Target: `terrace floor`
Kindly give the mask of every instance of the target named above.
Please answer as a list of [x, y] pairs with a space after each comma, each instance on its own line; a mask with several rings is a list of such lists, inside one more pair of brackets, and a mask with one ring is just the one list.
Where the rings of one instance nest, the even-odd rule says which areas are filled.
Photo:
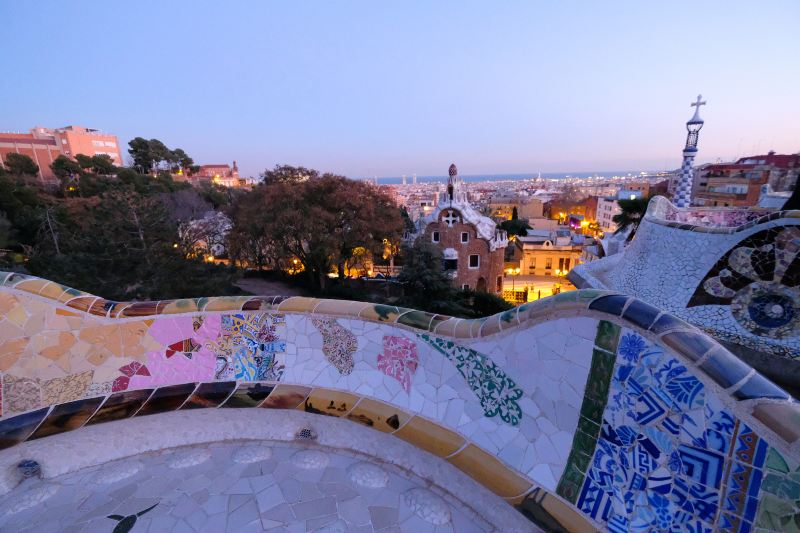
[[398, 468], [350, 452], [292, 443], [260, 442], [249, 441], [190, 446], [139, 455], [46, 480], [28, 479], [0, 500], [0, 531], [127, 532], [219, 532], [223, 531], [356, 532], [477, 532], [494, 530], [467, 506], [439, 488]]

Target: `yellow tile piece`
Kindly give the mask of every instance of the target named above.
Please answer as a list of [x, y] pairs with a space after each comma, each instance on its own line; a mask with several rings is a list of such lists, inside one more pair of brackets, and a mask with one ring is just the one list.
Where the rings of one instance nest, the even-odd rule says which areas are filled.
[[29, 341], [29, 337], [22, 337], [20, 338], [12, 339], [4, 342], [0, 342], [0, 371], [4, 372], [10, 369], [17, 361], [28, 345]]
[[358, 317], [360, 312], [366, 307], [373, 305], [368, 303], [343, 300], [338, 300], [322, 299], [314, 309], [314, 314], [319, 314], [337, 316], [347, 316]]
[[466, 448], [452, 457], [448, 458], [448, 461], [490, 490], [501, 497], [510, 498], [521, 494], [529, 490], [533, 484], [504, 464], [492, 454], [485, 451], [470, 443]]
[[47, 285], [51, 283], [50, 281], [38, 278], [31, 278], [33, 279], [28, 279], [21, 282], [16, 285], [15, 289], [19, 290], [33, 294], [39, 294], [45, 287]]
[[280, 312], [289, 312], [310, 313], [320, 302], [320, 300], [315, 298], [297, 297], [291, 297], [279, 304], [277, 308]]
[[418, 416], [414, 416], [394, 434], [396, 436], [420, 448], [440, 457], [445, 457], [455, 452], [462, 447], [465, 442], [464, 438], [458, 434], [434, 422]]
[[196, 301], [192, 299], [180, 299], [178, 300], [174, 300], [164, 306], [165, 307], [161, 310], [161, 314], [169, 314], [190, 313], [198, 311]]
[[471, 338], [470, 331], [472, 327], [473, 321], [465, 319], [461, 319], [454, 327], [454, 331], [452, 335], [457, 338]]
[[480, 330], [479, 336], [484, 337], [500, 332], [501, 327], [500, 322], [500, 315], [496, 314], [488, 318], [483, 324]]
[[14, 295], [7, 293], [0, 293], [0, 317], [8, 314], [8, 313], [19, 305], [19, 301]]
[[379, 322], [391, 323], [395, 322], [400, 314], [407, 311], [406, 309], [400, 309], [394, 306], [379, 304], [369, 304], [359, 312], [359, 317], [367, 320]]
[[44, 357], [53, 360], [57, 359], [69, 351], [76, 341], [74, 334], [67, 332], [46, 332], [36, 337], [37, 344], [41, 346], [39, 350], [39, 354]]
[[412, 415], [389, 404], [368, 398], [363, 398], [347, 416], [348, 419], [358, 422], [383, 432], [390, 433], [395, 431], [410, 419]]
[[241, 310], [242, 305], [252, 297], [249, 296], [243, 296], [239, 297], [219, 297], [209, 298], [201, 310], [207, 312], [216, 311], [237, 311]]
[[49, 282], [40, 290], [39, 295], [57, 301], [58, 299], [64, 291], [63, 287], [59, 284], [54, 282]]
[[456, 329], [458, 325], [464, 319], [455, 318], [451, 318], [437, 325], [434, 330], [433, 333], [438, 336], [455, 336]]
[[294, 409], [302, 405], [304, 401], [308, 396], [312, 389], [308, 387], [298, 385], [278, 384], [263, 403], [259, 406], [263, 408], [284, 409]]
[[23, 306], [24, 305], [19, 304], [5, 314], [7, 320], [12, 323], [22, 328], [24, 328], [26, 321], [27, 323], [28, 315]]
[[346, 392], [322, 388], [314, 388], [304, 402], [296, 408], [298, 409], [313, 413], [339, 417], [344, 416], [351, 410], [360, 397]]

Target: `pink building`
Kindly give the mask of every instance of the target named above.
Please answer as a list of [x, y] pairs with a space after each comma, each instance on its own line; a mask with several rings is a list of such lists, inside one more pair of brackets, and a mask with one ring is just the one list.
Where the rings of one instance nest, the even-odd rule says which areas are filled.
[[123, 163], [116, 135], [103, 134], [97, 130], [76, 126], [68, 126], [61, 128], [53, 129], [41, 127], [34, 127], [28, 134], [16, 133], [0, 133], [0, 161], [4, 161], [7, 154], [12, 153], [18, 153], [30, 157], [40, 168], [39, 177], [45, 181], [54, 181], [55, 177], [50, 168], [51, 163], [60, 155], [64, 155], [74, 159], [79, 153], [90, 157], [103, 154], [110, 156], [116, 166], [121, 166]]

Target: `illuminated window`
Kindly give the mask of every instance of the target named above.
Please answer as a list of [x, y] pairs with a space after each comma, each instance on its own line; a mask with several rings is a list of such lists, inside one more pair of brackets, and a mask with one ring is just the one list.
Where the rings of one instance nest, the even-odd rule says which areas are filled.
[[552, 269], [552, 258], [547, 257], [545, 261], [545, 269]]

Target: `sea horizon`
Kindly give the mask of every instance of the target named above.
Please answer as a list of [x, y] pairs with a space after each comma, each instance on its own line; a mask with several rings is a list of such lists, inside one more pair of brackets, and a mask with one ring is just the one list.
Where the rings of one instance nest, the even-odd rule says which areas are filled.
[[[460, 175], [465, 182], [502, 181], [518, 181], [529, 180], [539, 178], [553, 180], [572, 178], [588, 178], [637, 177], [643, 173], [653, 175], [664, 171], [646, 170], [613, 170], [609, 171], [585, 172], [549, 172], [481, 174]], [[361, 176], [352, 178], [358, 180], [367, 180], [372, 181], [377, 179], [379, 184], [391, 185], [396, 184], [402, 184], [402, 176]], [[418, 176], [417, 183], [433, 183], [446, 181], [449, 176], [443, 175]], [[412, 184], [413, 175], [406, 175], [407, 184]]]

